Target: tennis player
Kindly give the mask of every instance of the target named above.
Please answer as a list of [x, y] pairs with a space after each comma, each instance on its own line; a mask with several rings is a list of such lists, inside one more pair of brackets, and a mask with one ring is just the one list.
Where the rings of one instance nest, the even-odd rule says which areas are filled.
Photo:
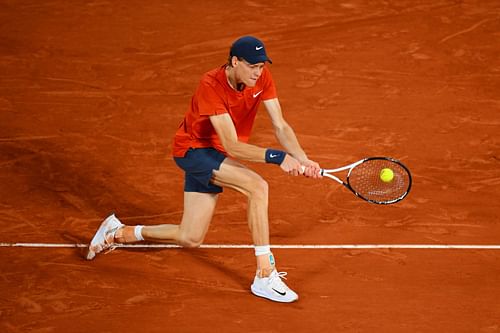
[[[293, 176], [304, 175], [314, 178], [320, 178], [320, 164], [309, 160], [299, 143], [293, 130], [283, 117], [274, 82], [266, 63], [272, 63], [262, 42], [255, 37], [245, 36], [235, 41], [231, 46], [227, 64], [205, 73], [195, 92], [184, 118], [175, 135], [173, 145], [173, 156], [176, 163], [185, 173], [184, 198], [184, 210], [181, 223], [144, 226], [126, 226], [113, 214], [103, 221], [89, 245], [87, 259], [92, 260], [98, 252], [113, 248], [113, 244], [143, 241], [158, 241], [177, 244], [189, 248], [201, 246], [213, 216], [219, 194], [226, 188], [236, 190], [248, 198], [248, 221], [255, 247], [257, 270], [251, 289], [253, 294], [278, 302], [294, 302], [299, 296], [281, 280], [287, 273], [276, 271], [274, 258], [270, 248], [268, 213], [268, 183], [258, 174], [239, 161], [264, 162], [277, 165], [285, 172]], [[262, 101], [269, 115], [277, 138], [284, 150], [264, 148], [247, 143], [249, 138], [256, 114]]]

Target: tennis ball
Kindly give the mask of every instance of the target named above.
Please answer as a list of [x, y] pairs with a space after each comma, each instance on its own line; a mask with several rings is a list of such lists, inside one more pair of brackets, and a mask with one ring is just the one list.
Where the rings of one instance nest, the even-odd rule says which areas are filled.
[[392, 169], [388, 168], [385, 168], [381, 170], [380, 174], [380, 178], [382, 181], [387, 183], [392, 181], [394, 177], [394, 173]]

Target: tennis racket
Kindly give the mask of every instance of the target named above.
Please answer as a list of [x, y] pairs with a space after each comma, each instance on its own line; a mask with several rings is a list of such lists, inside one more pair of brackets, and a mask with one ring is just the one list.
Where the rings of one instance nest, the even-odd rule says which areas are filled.
[[[371, 203], [384, 205], [398, 202], [407, 196], [410, 190], [412, 182], [411, 174], [408, 168], [399, 161], [388, 157], [369, 157], [343, 167], [335, 169], [321, 169], [321, 175], [334, 180], [343, 185], [358, 197]], [[333, 173], [343, 172], [347, 174], [344, 181]]]

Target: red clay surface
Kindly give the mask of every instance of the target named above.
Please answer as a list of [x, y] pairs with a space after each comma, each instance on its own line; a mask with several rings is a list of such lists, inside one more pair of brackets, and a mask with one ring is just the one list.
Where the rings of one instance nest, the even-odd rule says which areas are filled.
[[[289, 177], [273, 165], [251, 164], [271, 185], [270, 214], [272, 244], [499, 244], [500, 126], [500, 6], [498, 1], [265, 1], [165, 2], [57, 1], [2, 1], [0, 10], [0, 242], [88, 243], [101, 219], [113, 210], [127, 223], [153, 224], [179, 221], [182, 210], [182, 174], [170, 158], [171, 140], [202, 73], [224, 63], [230, 43], [241, 35], [254, 34], [266, 42], [285, 115], [309, 155], [326, 167], [336, 167], [370, 155], [389, 155], [403, 160], [414, 173], [414, 186], [408, 198], [396, 205], [383, 207], [365, 203], [332, 182]], [[255, 270], [253, 250], [119, 250], [87, 263], [77, 249], [1, 248], [0, 253], [0, 332], [500, 332], [500, 250], [275, 250], [279, 269], [288, 272], [288, 284], [300, 294], [300, 301], [291, 305], [276, 304], [250, 295], [249, 287]], [[249, 244], [251, 239], [245, 220], [245, 198], [228, 190], [222, 195], [206, 244]], [[276, 146], [270, 122], [263, 111], [258, 117], [252, 142], [264, 146]]]

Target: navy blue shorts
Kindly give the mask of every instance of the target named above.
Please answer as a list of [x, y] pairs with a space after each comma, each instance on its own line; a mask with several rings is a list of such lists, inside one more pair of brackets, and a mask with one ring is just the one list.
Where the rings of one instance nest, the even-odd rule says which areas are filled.
[[178, 157], [174, 157], [176, 164], [185, 171], [185, 181], [184, 192], [219, 193], [223, 191], [222, 187], [212, 184], [210, 181], [212, 177], [213, 170], [219, 170], [221, 164], [226, 157], [225, 155], [213, 148], [190, 148], [182, 158]]

